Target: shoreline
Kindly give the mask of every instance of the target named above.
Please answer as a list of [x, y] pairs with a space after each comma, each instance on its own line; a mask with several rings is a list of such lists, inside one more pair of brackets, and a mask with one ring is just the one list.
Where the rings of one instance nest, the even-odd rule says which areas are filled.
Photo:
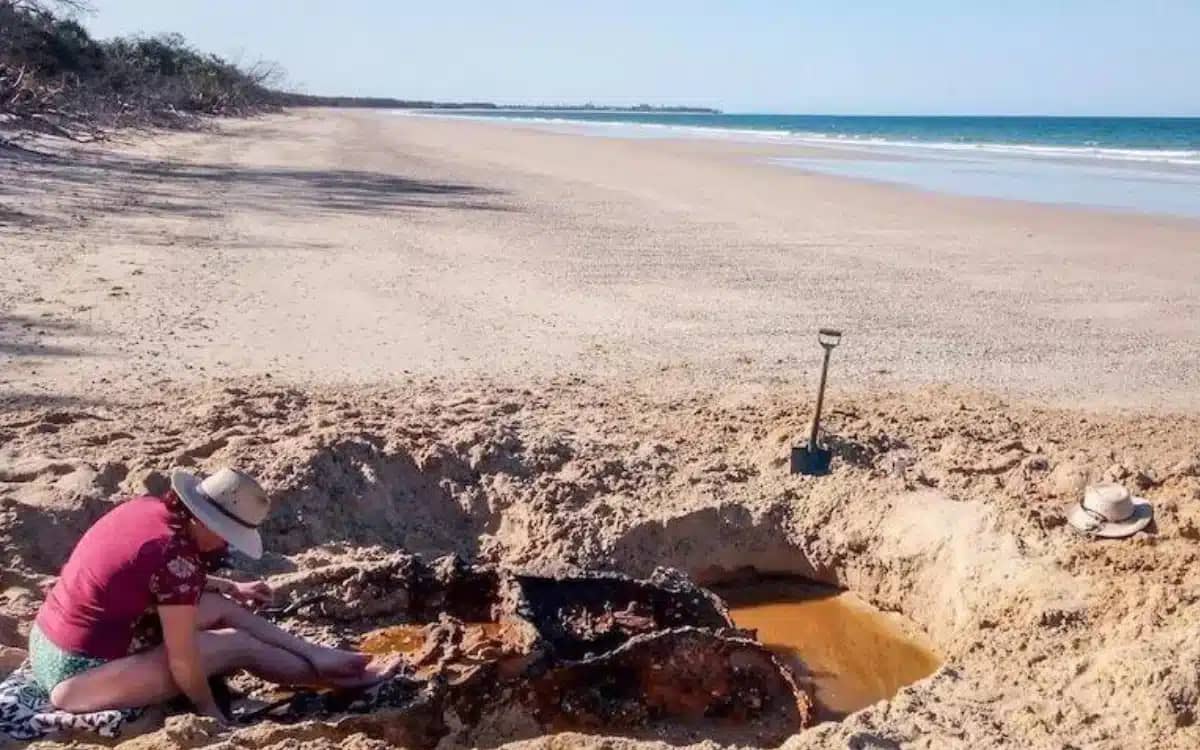
[[[262, 374], [293, 381], [380, 383], [397, 377], [466, 374], [662, 378], [693, 384], [811, 382], [815, 372], [810, 333], [821, 325], [842, 325], [849, 345], [835, 355], [832, 385], [850, 389], [948, 384], [1087, 406], [1171, 410], [1200, 408], [1200, 310], [1192, 280], [1200, 277], [1200, 222], [927, 193], [774, 167], [763, 159], [788, 154], [777, 146], [675, 140], [597, 139], [480, 122], [308, 110], [217, 125], [217, 133], [170, 133], [121, 145], [76, 149], [63, 161], [12, 163], [20, 190], [5, 199], [31, 221], [8, 228], [6, 241], [28, 247], [0, 292], [1, 334], [12, 342], [0, 364], [0, 389], [66, 395], [143, 384]], [[205, 289], [211, 300], [175, 302], [171, 289]], [[119, 191], [101, 190], [98, 180], [113, 180]]]
[[[550, 129], [561, 127], [584, 134], [614, 133], [614, 137], [634, 137], [638, 134], [667, 132], [666, 138], [685, 138], [690, 137], [848, 150], [886, 148], [963, 152], [990, 151], [1015, 155], [1073, 158], [1090, 160], [1146, 162], [1179, 166], [1200, 166], [1200, 148], [1162, 148], [1146, 146], [1104, 146], [1032, 141], [910, 139], [748, 126], [744, 127], [613, 119], [589, 118], [586, 111], [572, 119], [570, 111], [553, 111], [532, 108], [512, 111], [540, 115], [523, 117], [483, 110], [434, 111], [401, 109], [383, 110], [394, 115], [496, 122]], [[1001, 117], [966, 116], [862, 116], [840, 115], [764, 115], [749, 113], [721, 113], [716, 116], [743, 117], [792, 117], [804, 120], [910, 120], [914, 121], [959, 120], [1006, 120], [1010, 121], [1097, 120], [1142, 121], [1175, 120], [1200, 123], [1200, 118], [1182, 117], [1175, 118], [1109, 117], [1090, 118], [1023, 116]], [[596, 113], [601, 116], [646, 115], [635, 111]], [[670, 117], [675, 113], [653, 113], [653, 116]]]
[[[1062, 404], [1174, 411], [1200, 408], [1199, 222], [937, 194], [777, 167], [764, 161], [796, 151], [772, 146], [691, 140], [598, 139], [491, 123], [331, 110], [308, 110], [216, 125], [216, 133], [177, 133], [71, 150], [62, 160], [6, 161], [15, 176], [5, 206], [23, 218], [5, 228], [3, 241], [24, 248], [0, 290], [1, 390], [52, 396], [267, 373], [284, 381], [380, 383], [408, 375], [583, 376], [672, 380], [706, 386], [740, 382], [812, 382], [819, 357], [811, 333], [824, 324], [845, 328], [848, 344], [835, 355], [831, 385], [853, 389], [951, 384]], [[204, 289], [206, 300], [177, 299], [172, 289]]]
[[[955, 142], [907, 140], [763, 129], [561, 117], [513, 117], [482, 112], [461, 114], [396, 111], [389, 115], [495, 123], [545, 132], [633, 140], [695, 140], [771, 146], [790, 150], [788, 155], [771, 159], [779, 165], [825, 176], [842, 177], [951, 196], [984, 198], [1124, 214], [1200, 221], [1200, 201], [1190, 197], [1200, 189], [1200, 150], [1095, 147], [1013, 142]], [[1047, 189], [1046, 180], [1058, 180], [1057, 189]]]

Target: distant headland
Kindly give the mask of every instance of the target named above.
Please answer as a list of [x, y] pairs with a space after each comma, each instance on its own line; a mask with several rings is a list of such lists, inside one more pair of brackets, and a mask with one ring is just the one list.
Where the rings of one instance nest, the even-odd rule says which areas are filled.
[[624, 106], [600, 105], [591, 103], [579, 104], [539, 104], [503, 105], [490, 102], [441, 102], [380, 97], [325, 96], [295, 93], [275, 92], [275, 99], [281, 106], [300, 107], [306, 106], [317, 107], [372, 108], [391, 109], [483, 110], [527, 110], [550, 111], [640, 112], [706, 114], [722, 114], [719, 109], [689, 106], [657, 106], [644, 103]]

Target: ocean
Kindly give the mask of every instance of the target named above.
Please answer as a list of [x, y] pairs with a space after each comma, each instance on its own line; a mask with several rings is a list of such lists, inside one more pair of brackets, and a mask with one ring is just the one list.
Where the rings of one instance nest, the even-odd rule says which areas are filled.
[[689, 137], [730, 139], [817, 147], [816, 155], [773, 159], [784, 166], [839, 176], [887, 182], [948, 193], [1200, 218], [1200, 118], [1098, 117], [857, 116], [534, 110], [482, 110], [450, 114], [456, 117], [495, 118], [541, 127], [621, 137]]

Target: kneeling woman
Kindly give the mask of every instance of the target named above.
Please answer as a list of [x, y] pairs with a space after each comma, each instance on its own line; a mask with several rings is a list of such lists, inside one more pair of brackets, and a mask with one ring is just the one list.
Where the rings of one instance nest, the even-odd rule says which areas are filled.
[[[57, 708], [74, 712], [146, 706], [184, 694], [199, 711], [225, 721], [210, 691], [208, 677], [244, 669], [270, 682], [352, 687], [374, 683], [390, 675], [398, 664], [371, 662], [364, 655], [322, 647], [289, 634], [238, 604], [266, 600], [271, 593], [264, 582], [238, 583], [207, 576], [202, 558], [223, 552], [228, 544], [255, 559], [262, 556], [262, 543], [257, 527], [270, 511], [268, 497], [253, 477], [225, 468], [202, 481], [183, 471], [173, 472], [170, 490], [162, 497], [147, 496], [125, 501], [97, 521], [81, 538], [40, 611], [30, 635], [30, 654], [34, 674]], [[162, 625], [163, 644], [139, 653], [130, 653], [137, 623], [148, 610], [156, 611]]]

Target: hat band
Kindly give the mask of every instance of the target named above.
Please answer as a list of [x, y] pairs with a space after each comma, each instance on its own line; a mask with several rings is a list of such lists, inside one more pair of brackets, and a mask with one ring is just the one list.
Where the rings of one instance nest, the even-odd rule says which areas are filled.
[[196, 493], [206, 500], [216, 510], [222, 515], [249, 530], [257, 530], [258, 524], [252, 524], [239, 517], [216, 501], [200, 486], [195, 486]]
[[1112, 522], [1105, 515], [1086, 506], [1083, 501], [1080, 501], [1079, 506], [1094, 524], [1094, 528], [1098, 528], [1108, 523]]

